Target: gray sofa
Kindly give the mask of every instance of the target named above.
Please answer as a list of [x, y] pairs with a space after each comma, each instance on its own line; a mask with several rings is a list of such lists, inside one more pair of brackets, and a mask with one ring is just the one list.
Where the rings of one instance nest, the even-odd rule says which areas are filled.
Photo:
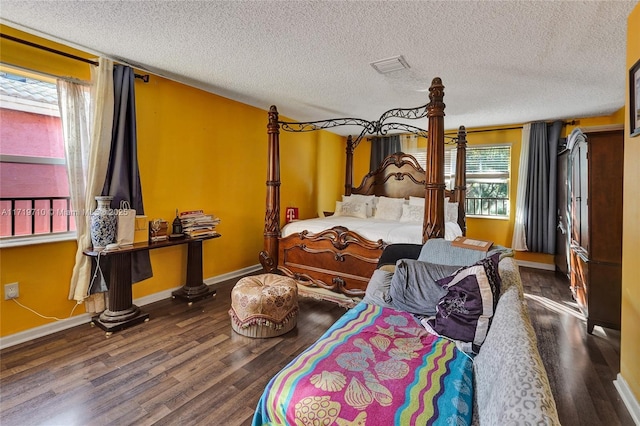
[[546, 372], [537, 348], [536, 339], [524, 300], [522, 283], [517, 264], [512, 257], [504, 257], [499, 264], [499, 271], [502, 281], [501, 293], [491, 327], [479, 353], [474, 360], [475, 399], [473, 424], [488, 425], [560, 425], [556, 407]]
[[[500, 295], [487, 336], [474, 360], [474, 406], [472, 424], [477, 425], [560, 425], [557, 411], [547, 375], [538, 350], [535, 335], [524, 299], [523, 287], [518, 266], [509, 249], [495, 248], [502, 253], [498, 268], [501, 281]], [[390, 272], [395, 270], [396, 261], [403, 258], [416, 259], [440, 264], [461, 266], [472, 264], [488, 254], [473, 250], [456, 248], [443, 240], [429, 240], [425, 246], [409, 244], [389, 245], [383, 253], [377, 268]], [[387, 285], [376, 287], [371, 280], [365, 298], [365, 302], [388, 306], [389, 297]]]

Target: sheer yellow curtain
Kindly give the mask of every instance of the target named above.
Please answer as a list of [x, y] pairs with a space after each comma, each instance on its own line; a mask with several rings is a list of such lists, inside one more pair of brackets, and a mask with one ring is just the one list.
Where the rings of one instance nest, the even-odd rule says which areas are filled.
[[89, 103], [87, 106], [84, 86], [64, 80], [58, 80], [59, 102], [60, 106], [72, 203], [79, 214], [76, 219], [77, 233], [77, 244], [76, 259], [70, 284], [69, 299], [86, 303], [85, 310], [90, 313], [104, 311], [104, 294], [88, 295], [91, 277], [91, 259], [83, 255], [83, 250], [91, 246], [89, 214], [95, 207], [95, 196], [100, 195], [104, 182], [110, 149], [114, 107], [113, 96], [113, 61], [100, 57], [98, 67], [92, 67], [92, 78]]
[[521, 148], [519, 166], [518, 182], [516, 200], [516, 209], [514, 231], [512, 241], [512, 249], [520, 251], [528, 251], [526, 240], [525, 220], [526, 216], [525, 203], [526, 191], [528, 175], [529, 149], [530, 143], [531, 123], [528, 123], [523, 126]]

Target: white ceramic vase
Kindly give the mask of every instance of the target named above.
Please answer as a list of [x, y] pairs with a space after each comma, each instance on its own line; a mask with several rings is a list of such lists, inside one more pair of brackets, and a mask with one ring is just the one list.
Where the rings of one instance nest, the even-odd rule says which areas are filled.
[[109, 244], [116, 242], [117, 218], [116, 210], [112, 209], [110, 204], [113, 198], [112, 196], [96, 196], [97, 208], [91, 213], [90, 222], [90, 232], [92, 244], [94, 249], [105, 248]]

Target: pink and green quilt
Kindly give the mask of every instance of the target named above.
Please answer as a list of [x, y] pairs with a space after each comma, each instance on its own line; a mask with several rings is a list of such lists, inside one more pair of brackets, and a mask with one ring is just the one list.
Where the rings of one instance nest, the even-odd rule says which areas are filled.
[[260, 399], [253, 421], [253, 425], [398, 425], [467, 424], [471, 422], [473, 390], [472, 381], [472, 361], [467, 355], [458, 350], [453, 342], [430, 334], [409, 314], [389, 308], [360, 303], [346, 313], [317, 341], [272, 378]]

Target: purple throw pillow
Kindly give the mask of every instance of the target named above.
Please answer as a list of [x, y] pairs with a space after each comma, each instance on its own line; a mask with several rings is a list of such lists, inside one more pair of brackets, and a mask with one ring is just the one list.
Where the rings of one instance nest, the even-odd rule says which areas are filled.
[[470, 266], [462, 268], [452, 275], [436, 282], [448, 291], [437, 304], [435, 316], [422, 320], [423, 325], [429, 332], [455, 340], [459, 348], [467, 352], [477, 353], [485, 339], [499, 298], [501, 281], [498, 271], [499, 253], [481, 260]]

